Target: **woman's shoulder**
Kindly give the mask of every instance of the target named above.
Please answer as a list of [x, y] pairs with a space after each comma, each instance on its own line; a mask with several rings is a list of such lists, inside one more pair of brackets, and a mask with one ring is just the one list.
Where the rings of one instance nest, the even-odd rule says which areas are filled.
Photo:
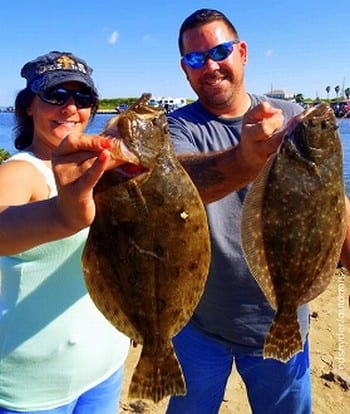
[[12, 155], [5, 162], [5, 163], [13, 161], [24, 161], [34, 166], [41, 171], [44, 171], [46, 175], [50, 170], [45, 163], [45, 162], [38, 158], [33, 155], [32, 153], [28, 152], [19, 152]]
[[[43, 199], [52, 196], [55, 190], [54, 179], [52, 171], [46, 166], [44, 162], [30, 154], [21, 152], [13, 155], [1, 164], [0, 169], [0, 188], [6, 188], [6, 193], [9, 200], [8, 201], [19, 203]], [[0, 198], [2, 202], [6, 204], [2, 194]]]

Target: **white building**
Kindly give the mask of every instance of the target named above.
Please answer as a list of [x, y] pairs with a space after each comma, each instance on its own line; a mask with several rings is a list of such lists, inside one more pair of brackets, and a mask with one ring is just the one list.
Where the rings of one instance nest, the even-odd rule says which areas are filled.
[[166, 97], [152, 96], [152, 97], [149, 101], [149, 105], [152, 106], [161, 106], [165, 108], [169, 112], [183, 106], [187, 104], [187, 99], [182, 97]]
[[294, 99], [294, 94], [285, 90], [281, 89], [279, 90], [271, 90], [271, 91], [266, 93], [266, 96], [273, 98], [281, 99], [290, 100]]

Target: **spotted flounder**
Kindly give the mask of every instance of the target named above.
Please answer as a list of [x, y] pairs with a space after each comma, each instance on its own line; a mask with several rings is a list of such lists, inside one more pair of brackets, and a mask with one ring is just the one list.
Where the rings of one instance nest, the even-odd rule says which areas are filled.
[[161, 109], [151, 107], [147, 105], [150, 95], [144, 94], [137, 102], [120, 115], [109, 122], [102, 134], [120, 138], [124, 147], [139, 160], [139, 164], [105, 172], [94, 190], [94, 198], [96, 205], [96, 217], [91, 226], [82, 259], [87, 288], [95, 304], [112, 324], [138, 344], [143, 344], [140, 358], [134, 371], [129, 389], [129, 396], [135, 398], [150, 399], [156, 402], [168, 395], [185, 394], [186, 388], [181, 369], [172, 345], [172, 338], [189, 320], [202, 295], [208, 272], [210, 257], [210, 241], [205, 210], [197, 190], [177, 159], [171, 144], [166, 117]]
[[265, 340], [263, 358], [274, 358], [285, 362], [302, 349], [302, 342], [297, 317], [297, 308], [315, 298], [325, 290], [335, 272], [345, 234], [345, 198], [342, 163], [342, 148], [333, 111], [324, 103], [307, 110], [290, 121], [285, 131], [279, 150], [270, 158], [248, 193], [243, 207], [242, 218], [242, 244], [246, 259], [250, 269], [270, 304], [276, 311], [274, 319]]

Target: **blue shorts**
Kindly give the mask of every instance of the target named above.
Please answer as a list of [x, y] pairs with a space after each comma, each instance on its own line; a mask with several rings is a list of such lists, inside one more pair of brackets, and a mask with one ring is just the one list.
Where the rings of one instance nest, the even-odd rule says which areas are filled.
[[216, 341], [204, 334], [192, 325], [188, 324], [173, 340], [177, 355], [181, 363], [186, 381], [187, 389], [187, 395], [171, 397], [166, 414], [214, 414], [218, 413], [225, 391], [226, 384], [231, 373], [233, 360], [246, 386], [250, 406], [254, 414], [279, 414], [283, 413], [302, 414], [311, 414], [311, 386], [308, 343], [306, 342], [303, 352], [298, 353], [286, 363], [271, 359], [264, 359], [260, 357], [234, 354], [230, 348], [221, 342]]
[[0, 408], [0, 414], [61, 414], [115, 414], [118, 412], [120, 395], [122, 383], [124, 367], [121, 367], [118, 371], [101, 383], [86, 392], [69, 404], [49, 410], [29, 411], [16, 411]]

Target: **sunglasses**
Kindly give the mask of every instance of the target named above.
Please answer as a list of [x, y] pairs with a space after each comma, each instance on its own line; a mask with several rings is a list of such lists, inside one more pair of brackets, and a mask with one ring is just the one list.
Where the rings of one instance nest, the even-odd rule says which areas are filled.
[[38, 95], [42, 101], [49, 104], [54, 105], [60, 106], [66, 104], [71, 96], [74, 100], [76, 107], [80, 109], [85, 108], [89, 108], [95, 105], [97, 101], [96, 96], [90, 91], [85, 92], [80, 90], [68, 90], [62, 87], [58, 87], [42, 92], [38, 93]]
[[188, 66], [194, 69], [198, 69], [203, 67], [208, 57], [215, 61], [221, 61], [225, 59], [232, 53], [234, 49], [233, 45], [239, 43], [239, 40], [232, 40], [218, 45], [205, 52], [193, 52], [186, 54], [182, 56], [182, 61]]

